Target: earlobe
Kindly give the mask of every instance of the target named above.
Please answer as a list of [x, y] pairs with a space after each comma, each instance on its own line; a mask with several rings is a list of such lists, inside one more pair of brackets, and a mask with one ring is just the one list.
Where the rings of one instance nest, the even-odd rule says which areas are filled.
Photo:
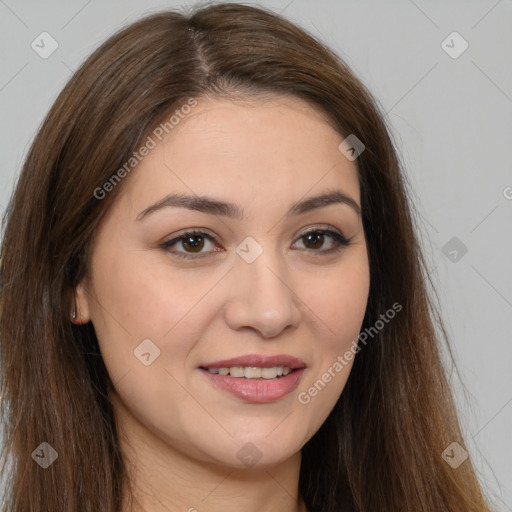
[[90, 317], [89, 296], [86, 287], [82, 281], [75, 289], [74, 302], [72, 307], [71, 320], [74, 324], [80, 325], [88, 323], [91, 319]]

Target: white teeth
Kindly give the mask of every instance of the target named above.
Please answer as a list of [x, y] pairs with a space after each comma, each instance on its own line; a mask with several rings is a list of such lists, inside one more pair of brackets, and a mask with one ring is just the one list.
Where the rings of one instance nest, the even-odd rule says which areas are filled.
[[279, 366], [275, 367], [262, 368], [258, 367], [239, 367], [207, 368], [209, 373], [223, 375], [229, 375], [236, 378], [257, 379], [263, 378], [264, 379], [271, 379], [288, 375], [293, 370], [288, 367]]
[[244, 367], [230, 367], [229, 370], [230, 375], [233, 377], [239, 377], [237, 378], [243, 377], [245, 376]]
[[[247, 378], [261, 378], [262, 376], [262, 368], [254, 367], [246, 367], [242, 370], [244, 370], [244, 376]], [[239, 375], [234, 374], [230, 374], [235, 377]]]
[[261, 369], [261, 377], [265, 379], [269, 379], [276, 378], [278, 374], [278, 371], [276, 367], [272, 367], [274, 368], [265, 368]]

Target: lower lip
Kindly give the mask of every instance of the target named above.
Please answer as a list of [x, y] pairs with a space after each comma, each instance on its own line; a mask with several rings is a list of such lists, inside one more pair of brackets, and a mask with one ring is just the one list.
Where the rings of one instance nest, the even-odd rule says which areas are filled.
[[229, 375], [212, 374], [206, 370], [200, 369], [213, 384], [222, 390], [226, 391], [239, 398], [245, 401], [255, 403], [270, 403], [279, 400], [291, 392], [297, 387], [304, 372], [305, 368], [301, 368], [293, 371], [284, 377], [269, 379], [256, 379], [236, 378]]

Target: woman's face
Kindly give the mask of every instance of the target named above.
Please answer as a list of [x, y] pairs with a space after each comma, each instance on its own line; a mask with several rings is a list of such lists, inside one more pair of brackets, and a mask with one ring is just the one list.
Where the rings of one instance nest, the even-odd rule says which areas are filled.
[[[113, 387], [111, 397], [123, 431], [154, 440], [153, 445], [192, 459], [234, 467], [275, 465], [293, 457], [322, 425], [340, 396], [354, 362], [343, 355], [353, 349], [363, 320], [369, 289], [369, 269], [362, 220], [357, 207], [361, 204], [356, 165], [337, 149], [343, 139], [317, 110], [295, 97], [238, 102], [200, 97], [192, 109], [183, 109], [164, 139], [162, 129], [152, 132], [148, 153], [132, 172], [96, 235], [88, 278], [78, 287], [78, 309], [82, 321], [92, 320]], [[328, 193], [328, 199], [313, 200]]]

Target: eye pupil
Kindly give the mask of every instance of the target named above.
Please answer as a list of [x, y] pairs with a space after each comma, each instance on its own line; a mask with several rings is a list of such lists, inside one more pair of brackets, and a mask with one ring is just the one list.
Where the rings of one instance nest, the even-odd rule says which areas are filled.
[[318, 248], [322, 247], [324, 241], [324, 237], [323, 234], [319, 233], [310, 233], [306, 235], [306, 237], [307, 243], [314, 246], [314, 248]]
[[[192, 249], [192, 252], [200, 252], [204, 245], [204, 238], [196, 235], [197, 236], [190, 236], [183, 239], [182, 244], [185, 250], [186, 249]], [[196, 240], [200, 240], [199, 242]], [[186, 246], [188, 245], [189, 247]]]

